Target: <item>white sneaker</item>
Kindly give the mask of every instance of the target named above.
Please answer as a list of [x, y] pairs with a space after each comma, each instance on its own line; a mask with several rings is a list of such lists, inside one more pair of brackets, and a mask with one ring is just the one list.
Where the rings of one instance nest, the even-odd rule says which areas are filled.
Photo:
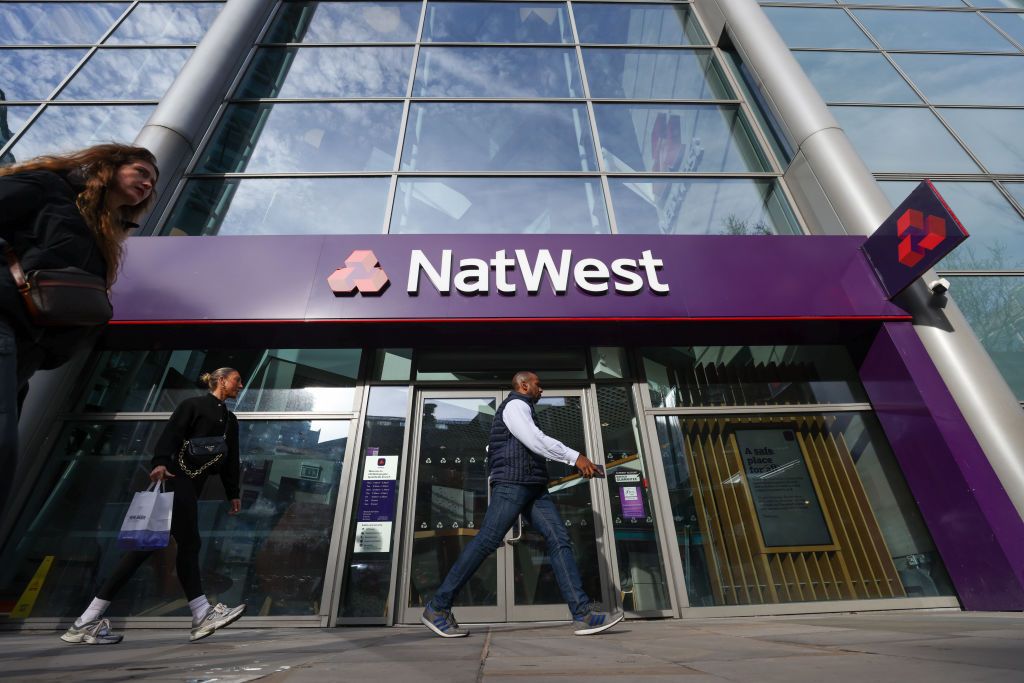
[[115, 644], [121, 642], [123, 635], [111, 632], [108, 618], [94, 620], [80, 626], [73, 625], [61, 636], [61, 640], [74, 644]]
[[233, 608], [228, 607], [221, 602], [211, 608], [199, 623], [194, 621], [190, 634], [190, 642], [197, 641], [210, 635], [219, 629], [228, 626], [242, 616], [247, 606], [243, 604]]

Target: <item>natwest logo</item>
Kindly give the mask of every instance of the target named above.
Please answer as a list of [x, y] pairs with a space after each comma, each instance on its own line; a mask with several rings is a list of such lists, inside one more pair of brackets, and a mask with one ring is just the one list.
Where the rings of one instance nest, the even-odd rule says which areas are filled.
[[451, 294], [452, 289], [463, 294], [485, 294], [490, 293], [492, 274], [495, 288], [499, 293], [510, 295], [518, 293], [518, 285], [509, 278], [518, 269], [526, 291], [531, 294], [539, 292], [544, 282], [548, 282], [553, 291], [558, 294], [566, 293], [571, 278], [578, 289], [591, 294], [604, 294], [610, 291], [626, 294], [636, 294], [647, 288], [655, 294], [668, 294], [669, 286], [659, 281], [658, 272], [663, 266], [663, 261], [654, 257], [651, 250], [643, 251], [640, 259], [622, 258], [613, 260], [610, 264], [595, 258], [574, 259], [572, 249], [562, 249], [557, 258], [547, 249], [539, 249], [532, 258], [524, 249], [516, 249], [514, 258], [504, 250], [498, 250], [492, 259], [464, 258], [455, 263], [452, 249], [442, 249], [439, 261], [432, 261], [423, 250], [415, 249], [411, 254], [407, 285], [408, 294], [418, 294], [424, 279], [443, 295]]
[[345, 267], [336, 270], [327, 278], [328, 283], [335, 295], [352, 295], [357, 291], [364, 295], [378, 295], [382, 293], [389, 283], [388, 277], [380, 265], [372, 250], [354, 250], [345, 261]]
[[925, 252], [933, 249], [944, 241], [946, 237], [946, 223], [944, 219], [937, 216], [924, 214], [921, 210], [907, 209], [899, 218], [897, 222], [897, 233], [901, 238], [898, 247], [898, 261], [906, 267], [912, 267], [916, 265], [924, 258]]

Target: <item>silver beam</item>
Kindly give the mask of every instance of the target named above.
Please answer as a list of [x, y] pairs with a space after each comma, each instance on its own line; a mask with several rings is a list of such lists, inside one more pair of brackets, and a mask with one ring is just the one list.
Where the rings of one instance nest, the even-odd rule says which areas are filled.
[[[790, 169], [803, 169], [787, 181], [801, 183], [794, 195], [807, 204], [800, 207], [811, 220], [811, 229], [827, 232], [832, 218], [849, 234], [870, 235], [894, 209], [761, 7], [753, 0], [695, 0], [695, 9], [707, 26], [724, 27], [747, 66], [755, 75], [770, 106], [798, 153]], [[1018, 401], [954, 302], [949, 298], [941, 308], [922, 280], [917, 282], [897, 300], [914, 317], [913, 326], [1017, 511], [1024, 519], [1024, 461], [1020, 444], [1024, 444], [1024, 421]], [[935, 277], [931, 270], [924, 278]]]

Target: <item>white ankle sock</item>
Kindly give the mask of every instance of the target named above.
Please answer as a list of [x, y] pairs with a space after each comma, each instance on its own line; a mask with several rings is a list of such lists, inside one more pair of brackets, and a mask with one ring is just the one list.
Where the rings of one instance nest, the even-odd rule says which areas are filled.
[[211, 606], [206, 596], [202, 595], [192, 600], [188, 603], [193, 616], [193, 623], [198, 623], [205, 617]]
[[95, 620], [101, 617], [109, 606], [111, 601], [94, 598], [86, 610], [75, 622], [75, 626], [78, 627]]

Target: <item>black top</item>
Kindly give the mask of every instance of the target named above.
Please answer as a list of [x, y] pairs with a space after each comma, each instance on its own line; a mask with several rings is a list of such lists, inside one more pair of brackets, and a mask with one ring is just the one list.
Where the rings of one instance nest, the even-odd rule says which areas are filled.
[[163, 465], [178, 477], [186, 476], [178, 466], [178, 456], [184, 440], [192, 438], [226, 435], [228, 448], [226, 457], [206, 471], [219, 474], [228, 500], [239, 498], [239, 474], [240, 468], [238, 419], [212, 392], [202, 396], [184, 400], [175, 409], [157, 443], [152, 463], [153, 467]]
[[[75, 203], [77, 197], [84, 187], [75, 180], [53, 172], [40, 170], [22, 172], [0, 177], [0, 236], [12, 247], [25, 271], [74, 266], [105, 279], [107, 266], [92, 231], [85, 222]], [[79, 343], [97, 329], [85, 327], [39, 329], [31, 324], [5, 260], [0, 259], [0, 313], [14, 325], [19, 337], [19, 349], [30, 339], [44, 352], [43, 367], [55, 367], [70, 357]]]

